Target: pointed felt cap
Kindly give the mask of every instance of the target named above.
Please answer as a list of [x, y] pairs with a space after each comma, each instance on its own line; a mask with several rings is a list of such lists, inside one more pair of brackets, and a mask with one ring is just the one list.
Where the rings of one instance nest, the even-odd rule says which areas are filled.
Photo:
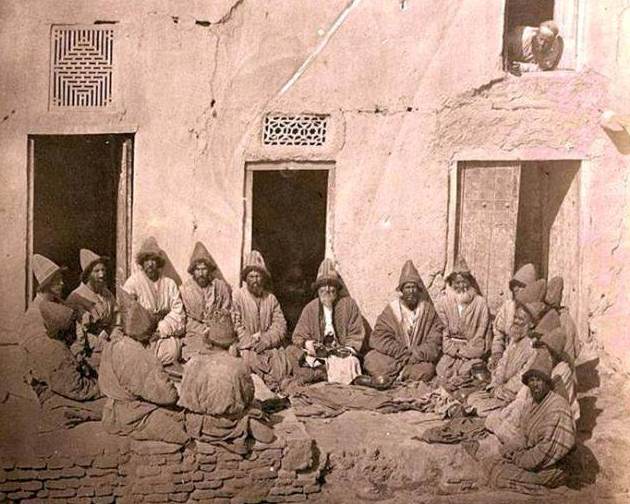
[[417, 284], [419, 288], [423, 288], [423, 283], [419, 274], [415, 266], [411, 260], [407, 260], [404, 264], [402, 268], [398, 284], [398, 290], [402, 290], [403, 285], [406, 283], [413, 283]]
[[157, 319], [137, 301], [123, 289], [119, 287], [118, 294], [120, 303], [124, 333], [128, 336], [136, 340], [143, 342], [148, 341], [157, 328]]
[[80, 249], [80, 263], [82, 271], [81, 278], [82, 282], [86, 283], [87, 279], [89, 276], [93, 267], [98, 263], [102, 263], [106, 264], [109, 263], [109, 257], [105, 256], [100, 256], [88, 249]]
[[46, 300], [40, 303], [40, 311], [46, 328], [49, 334], [55, 335], [62, 331], [68, 330], [75, 319], [75, 315], [74, 310], [63, 304]]
[[566, 341], [566, 332], [563, 327], [558, 327], [543, 335], [540, 342], [547, 346], [550, 350], [554, 352], [560, 357], [563, 353]]
[[471, 272], [466, 261], [463, 256], [459, 255], [458, 255], [453, 265], [452, 271], [451, 272], [451, 276], [452, 274], [461, 273], [470, 274]]
[[156, 259], [163, 266], [165, 262], [165, 254], [163, 250], [159, 247], [155, 238], [151, 236], [151, 237], [146, 238], [136, 256], [136, 260], [137, 264], [141, 265], [147, 258], [152, 257]]
[[516, 271], [510, 282], [510, 287], [513, 284], [523, 287], [525, 287], [536, 281], [537, 276], [535, 267], [532, 263], [528, 263], [523, 266]]
[[197, 263], [203, 262], [207, 265], [210, 270], [216, 270], [216, 264], [209, 253], [206, 247], [199, 241], [195, 244], [193, 252], [191, 256], [187, 272], [192, 275], [194, 269]]
[[516, 306], [525, 310], [531, 318], [534, 323], [538, 323], [546, 308], [545, 304], [541, 302], [525, 303], [527, 304], [520, 303], [517, 301]]
[[545, 298], [545, 302], [549, 305], [554, 307], [558, 307], [561, 305], [564, 285], [563, 277], [559, 276], [555, 276], [550, 280], [547, 288], [547, 292]]
[[56, 273], [66, 269], [60, 267], [52, 261], [44, 256], [39, 254], [34, 254], [32, 258], [32, 267], [33, 273], [38, 283], [40, 288], [45, 287], [48, 282], [53, 278]]
[[552, 383], [551, 374], [553, 367], [553, 363], [549, 352], [545, 349], [538, 349], [533, 362], [529, 369], [522, 374], [522, 381], [525, 385], [530, 376], [538, 376], [550, 384]]
[[540, 279], [534, 282], [533, 282], [528, 285], [516, 295], [516, 300], [521, 303], [526, 304], [538, 302], [542, 302], [544, 299], [546, 291], [546, 282], [544, 279]]
[[552, 309], [547, 311], [537, 324], [534, 330], [535, 332], [544, 336], [546, 334], [561, 326], [560, 319], [558, 313]]
[[271, 277], [270, 273], [266, 266], [264, 259], [261, 253], [256, 250], [252, 250], [247, 256], [245, 260], [244, 266], [242, 272], [242, 279], [244, 280], [249, 272], [253, 270], [259, 271], [264, 274], [269, 278]]
[[339, 275], [334, 265], [334, 261], [329, 258], [325, 258], [319, 266], [316, 280], [312, 286], [315, 290], [325, 285], [333, 285], [339, 288], [343, 286]]

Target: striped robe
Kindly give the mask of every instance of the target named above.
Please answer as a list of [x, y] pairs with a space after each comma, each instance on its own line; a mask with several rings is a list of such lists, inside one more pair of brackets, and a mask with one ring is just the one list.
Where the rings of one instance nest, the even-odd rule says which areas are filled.
[[477, 294], [473, 298], [469, 304], [465, 306], [461, 315], [459, 314], [456, 296], [449, 288], [436, 304], [436, 311], [445, 326], [444, 336], [442, 342], [443, 355], [436, 367], [436, 373], [442, 381], [465, 379], [470, 377], [470, 372], [473, 365], [482, 361], [489, 351], [491, 343], [490, 316], [488, 307], [485, 298]]
[[574, 421], [577, 422], [580, 417], [580, 406], [577, 397], [577, 378], [573, 366], [563, 360], [556, 365], [552, 371], [552, 378], [554, 386], [554, 391], [566, 399], [570, 407]]
[[489, 484], [496, 488], [505, 488], [524, 493], [541, 493], [545, 487], [559, 487], [564, 481], [566, 476], [558, 463], [564, 458], [575, 445], [575, 426], [567, 400], [551, 390], [539, 405], [532, 401], [526, 404], [519, 425], [519, 431], [522, 436], [521, 443], [515, 446], [515, 453], [512, 462], [505, 459], [489, 461], [486, 466], [489, 470]]

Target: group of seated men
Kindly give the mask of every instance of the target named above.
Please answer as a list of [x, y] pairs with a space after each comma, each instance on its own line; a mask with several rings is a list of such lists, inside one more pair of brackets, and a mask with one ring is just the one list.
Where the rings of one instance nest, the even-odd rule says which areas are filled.
[[404, 263], [397, 287], [399, 295], [385, 306], [369, 335], [361, 313], [330, 258], [321, 263], [313, 286], [316, 296], [303, 309], [290, 340], [281, 306], [269, 287], [270, 274], [260, 253], [254, 250], [246, 258], [242, 272], [243, 286], [233, 291], [219, 276], [217, 266], [203, 244], [196, 243], [188, 266], [189, 279], [180, 286], [163, 273], [166, 257], [153, 238], [146, 239], [136, 256], [138, 268], [118, 291], [118, 302], [106, 286], [108, 259], [85, 249], [81, 251], [82, 283], [63, 301], [63, 270], [42, 255], [33, 256], [33, 270], [38, 282], [38, 294], [25, 315], [24, 345], [31, 359], [29, 380], [44, 406], [53, 396], [66, 402], [54, 408], [66, 425], [101, 417], [109, 432], [145, 439], [183, 443], [192, 438], [225, 444], [238, 451], [249, 436], [264, 442], [274, 438], [254, 397], [254, 378], [280, 394], [294, 386], [324, 381], [383, 389], [408, 381], [422, 381], [441, 386], [486, 420], [486, 426], [506, 445], [496, 482], [521, 480], [544, 486], [558, 485], [557, 464], [575, 444], [575, 422], [579, 416], [574, 365], [579, 350], [576, 328], [567, 309], [562, 306], [563, 278], [538, 279], [533, 264], [524, 265], [509, 282], [511, 295], [493, 317], [464, 259], [459, 256], [446, 280], [446, 287], [434, 304], [412, 260]]

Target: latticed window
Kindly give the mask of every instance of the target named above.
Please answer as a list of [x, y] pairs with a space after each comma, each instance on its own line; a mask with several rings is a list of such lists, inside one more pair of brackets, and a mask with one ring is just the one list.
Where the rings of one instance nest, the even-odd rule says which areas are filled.
[[308, 115], [310, 114], [293, 115], [269, 114], [264, 118], [263, 133], [263, 144], [268, 145], [305, 146], [319, 146], [324, 145], [326, 138], [328, 117], [320, 115]]
[[111, 26], [91, 26], [59, 25], [52, 27], [51, 38], [51, 65], [50, 104], [51, 108], [103, 108], [112, 104], [112, 97], [114, 31]]

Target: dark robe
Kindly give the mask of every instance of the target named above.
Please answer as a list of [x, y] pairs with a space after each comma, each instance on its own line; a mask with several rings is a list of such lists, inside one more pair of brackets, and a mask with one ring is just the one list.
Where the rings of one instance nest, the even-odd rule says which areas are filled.
[[396, 379], [400, 375], [402, 379], [421, 380], [428, 381], [435, 375], [435, 366], [441, 354], [442, 335], [443, 325], [431, 303], [427, 301], [420, 301], [418, 317], [410, 335], [406, 333], [403, 322], [400, 300], [395, 300], [386, 306], [382, 313], [378, 317], [369, 341], [371, 349], [365, 357], [364, 362], [364, 367], [368, 374], [375, 376], [383, 376], [391, 380]]

